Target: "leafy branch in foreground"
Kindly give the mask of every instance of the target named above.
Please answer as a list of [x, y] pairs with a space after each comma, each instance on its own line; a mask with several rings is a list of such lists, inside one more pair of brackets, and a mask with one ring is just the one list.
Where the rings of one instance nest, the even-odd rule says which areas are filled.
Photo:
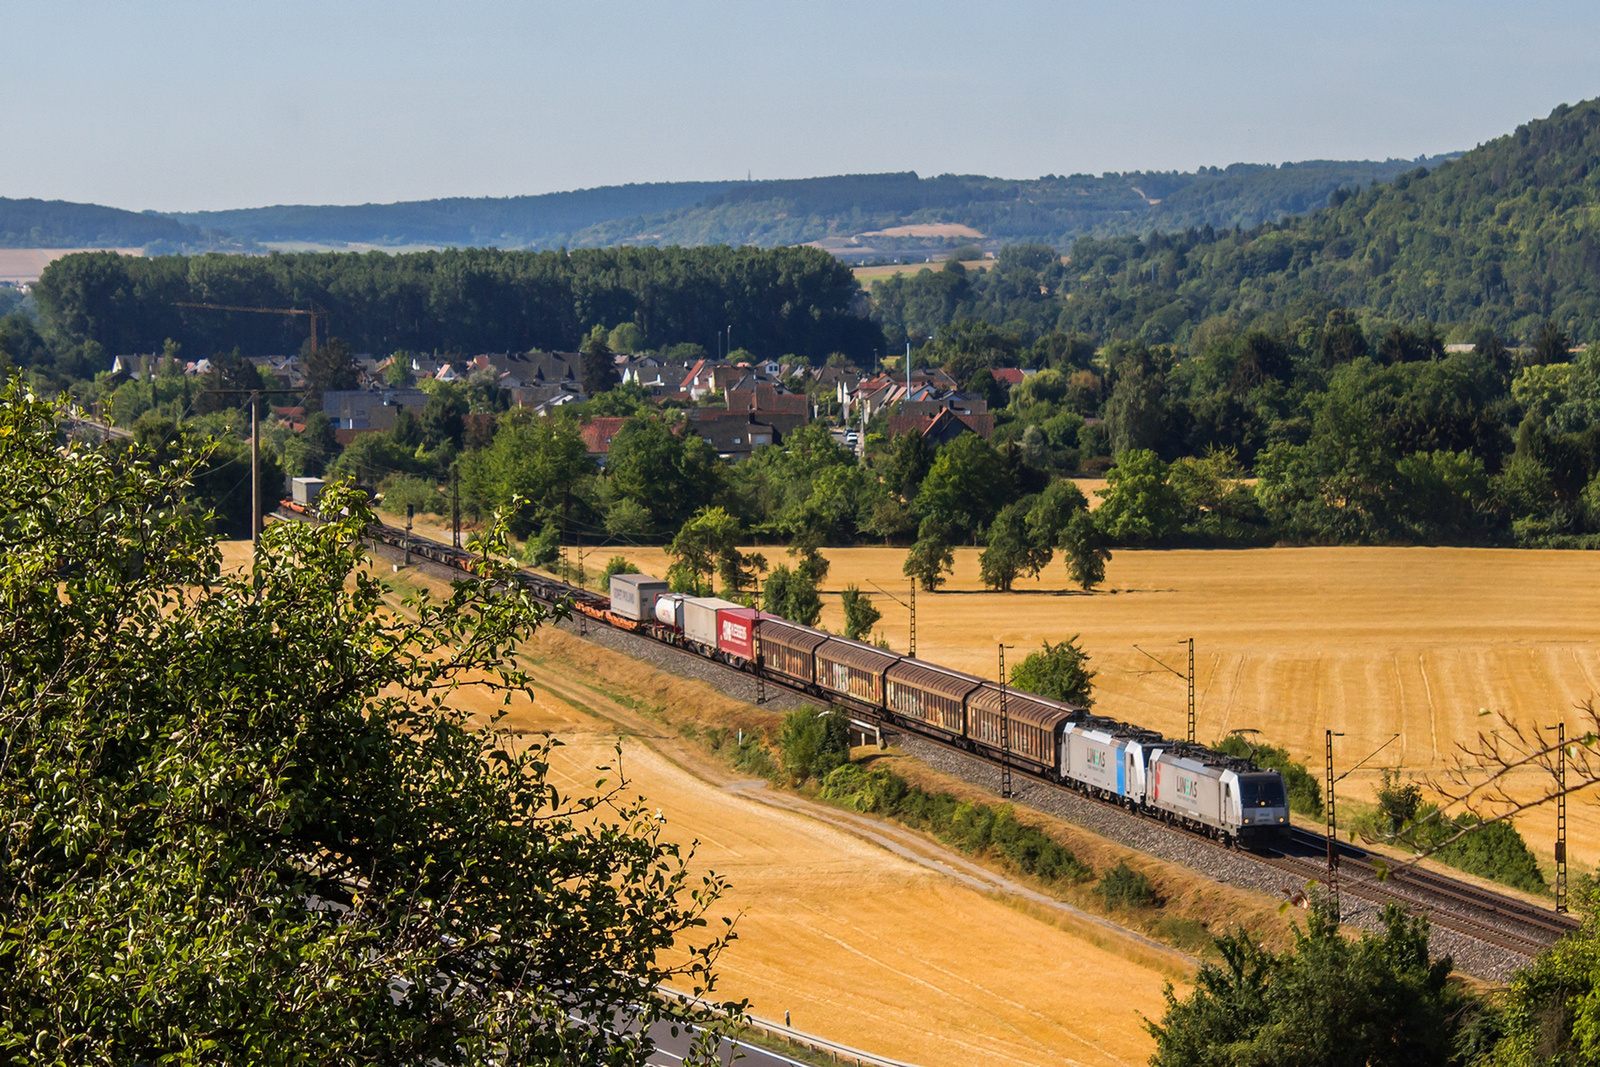
[[364, 565], [359, 533], [371, 518], [359, 493], [330, 488], [322, 527], [283, 523], [265, 531], [253, 578], [221, 570], [219, 550], [184, 499], [196, 458], [58, 444], [61, 411], [11, 383], [0, 402], [0, 740], [0, 1056], [13, 1063], [134, 1062], [289, 1064], [357, 1061], [642, 1064], [652, 1049], [646, 1030], [663, 1019], [695, 1024], [702, 1058], [716, 1039], [711, 1010], [670, 1001], [656, 990], [669, 981], [709, 995], [718, 954], [734, 935], [701, 933], [724, 882], [691, 874], [689, 861], [639, 800], [626, 799], [619, 764], [603, 769], [590, 796], [564, 797], [550, 780], [553, 741], [514, 737], [450, 707], [462, 685], [488, 685], [508, 705], [529, 696], [529, 682], [508, 655], [546, 616], [487, 553], [478, 571], [441, 599], [419, 594], [397, 613]]

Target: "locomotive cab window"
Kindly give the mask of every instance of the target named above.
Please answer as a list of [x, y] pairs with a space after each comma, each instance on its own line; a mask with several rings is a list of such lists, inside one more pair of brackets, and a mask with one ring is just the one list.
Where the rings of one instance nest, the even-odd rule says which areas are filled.
[[1273, 776], [1260, 778], [1240, 778], [1241, 801], [1244, 807], [1281, 807], [1287, 805], [1282, 782]]

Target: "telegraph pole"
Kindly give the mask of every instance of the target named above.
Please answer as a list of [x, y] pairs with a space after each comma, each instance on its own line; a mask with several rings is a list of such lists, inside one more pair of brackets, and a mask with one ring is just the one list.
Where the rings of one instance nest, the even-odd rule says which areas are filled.
[[1001, 724], [1001, 778], [1000, 795], [1004, 800], [1013, 796], [1009, 744], [1009, 714], [1007, 696], [1007, 680], [1004, 654], [1007, 646], [1001, 642], [998, 646], [1000, 684]]
[[1557, 791], [1557, 833], [1555, 847], [1556, 875], [1555, 890], [1555, 910], [1559, 915], [1567, 912], [1567, 897], [1568, 875], [1566, 842], [1567, 832], [1566, 803], [1566, 769], [1567, 757], [1565, 741], [1565, 726], [1563, 721], [1553, 728], [1558, 736]]
[[405, 566], [409, 566], [410, 561], [409, 556], [409, 548], [413, 526], [414, 508], [414, 504], [407, 504], [406, 509], [406, 535], [404, 547], [405, 554], [404, 559]]
[[1333, 738], [1344, 734], [1327, 729], [1325, 734], [1326, 796], [1325, 800], [1327, 873], [1330, 897], [1335, 921], [1341, 921], [1338, 879], [1339, 860], [1336, 839], [1336, 827], [1335, 784], [1333, 757]]

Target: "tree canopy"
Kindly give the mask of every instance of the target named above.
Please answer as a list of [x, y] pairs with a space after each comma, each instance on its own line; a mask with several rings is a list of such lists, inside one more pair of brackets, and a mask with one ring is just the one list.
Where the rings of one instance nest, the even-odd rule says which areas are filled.
[[698, 1016], [657, 992], [669, 980], [708, 990], [722, 938], [701, 929], [722, 882], [699, 876], [643, 804], [623, 798], [619, 764], [602, 770], [596, 793], [569, 798], [549, 780], [554, 741], [511, 737], [452, 708], [459, 686], [481, 683], [510, 703], [531, 699], [530, 682], [509, 654], [548, 615], [489, 561], [442, 599], [421, 595], [397, 606], [365, 565], [360, 537], [371, 516], [358, 493], [329, 486], [324, 526], [278, 523], [265, 531], [253, 575], [221, 570], [218, 548], [188, 500], [199, 456], [176, 445], [165, 456], [57, 443], [63, 411], [11, 383], [0, 400], [0, 634], [7, 649], [0, 703], [6, 748], [0, 764], [0, 974], [0, 1050], [12, 1062], [221, 1062], [644, 1063], [651, 1041], [631, 1024]]

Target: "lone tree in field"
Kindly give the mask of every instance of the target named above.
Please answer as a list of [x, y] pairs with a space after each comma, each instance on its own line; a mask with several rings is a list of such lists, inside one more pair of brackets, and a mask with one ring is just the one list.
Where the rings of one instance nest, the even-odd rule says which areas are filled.
[[[137, 447], [121, 453], [57, 441], [62, 412], [12, 383], [0, 396], [0, 739], [0, 1048], [13, 1063], [185, 1063], [642, 1064], [651, 1053], [648, 1027], [705, 1015], [661, 996], [663, 982], [709, 992], [724, 936], [700, 933], [723, 882], [694, 876], [642, 802], [625, 800], [619, 772], [609, 768], [592, 796], [563, 796], [548, 779], [553, 741], [508, 736], [451, 708], [457, 686], [483, 684], [509, 704], [532, 696], [509, 651], [548, 617], [495, 561], [504, 541], [494, 534], [478, 573], [456, 583], [450, 596], [395, 603], [366, 568], [360, 537], [371, 517], [360, 494], [335, 486], [324, 493], [326, 525], [274, 524], [264, 533], [253, 577], [221, 571], [219, 552], [187, 498], [193, 453], [157, 465]], [[704, 1063], [715, 1035], [696, 1031]]]
[[1105, 537], [1091, 513], [1085, 509], [1072, 514], [1060, 536], [1060, 545], [1065, 556], [1069, 575], [1086, 593], [1104, 580], [1106, 563], [1111, 555], [1105, 544]]
[[1032, 653], [1011, 669], [1009, 681], [1012, 686], [1047, 698], [1072, 704], [1087, 709], [1093, 706], [1092, 683], [1096, 673], [1088, 669], [1089, 656], [1077, 644], [1078, 634], [1054, 646], [1046, 640], [1040, 650]]
[[946, 576], [953, 568], [954, 557], [944, 526], [931, 519], [924, 519], [919, 530], [919, 538], [911, 548], [903, 567], [903, 573], [917, 582], [919, 587], [926, 592], [937, 592], [939, 586], [943, 584]]

